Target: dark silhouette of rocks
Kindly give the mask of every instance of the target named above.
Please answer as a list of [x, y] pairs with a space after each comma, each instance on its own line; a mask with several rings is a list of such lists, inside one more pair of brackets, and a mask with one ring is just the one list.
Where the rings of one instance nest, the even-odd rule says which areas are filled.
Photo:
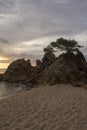
[[0, 82], [4, 81], [3, 80], [3, 74], [0, 74]]
[[30, 78], [32, 73], [33, 67], [30, 62], [30, 60], [25, 61], [24, 59], [19, 59], [15, 61], [10, 64], [7, 69], [5, 73], [4, 74], [4, 80], [12, 82], [21, 82], [26, 80]]
[[50, 66], [55, 60], [56, 59], [54, 54], [52, 53], [45, 53], [44, 57], [42, 59], [42, 63], [40, 60], [36, 60], [36, 66], [32, 69], [34, 69], [34, 71], [32, 75], [32, 78], [29, 78], [28, 81], [27, 79], [25, 83], [27, 87], [28, 88], [29, 88], [37, 86], [40, 82], [39, 81], [43, 74], [43, 72], [45, 68], [46, 67]]
[[43, 70], [43, 65], [41, 61], [40, 60], [36, 60], [36, 68], [39, 70]]
[[54, 64], [55, 59], [55, 55], [52, 53], [45, 53], [44, 57], [42, 59], [42, 64], [44, 68], [52, 64], [53, 62]]
[[24, 59], [20, 59], [15, 61], [9, 65], [9, 66], [4, 74], [4, 79], [5, 81], [16, 82], [21, 82], [25, 84], [28, 89], [37, 86], [39, 84], [49, 84], [54, 85], [52, 84], [66, 83], [70, 83], [74, 85], [76, 87], [81, 87], [83, 83], [87, 83], [87, 64], [85, 59], [82, 53], [78, 50], [74, 52], [70, 51], [66, 51], [68, 52], [61, 54], [57, 59], [53, 53], [45, 53], [44, 57], [42, 59], [42, 63], [40, 60], [36, 60], [36, 66], [34, 67], [31, 65], [30, 60], [25, 61]]
[[78, 50], [75, 55], [74, 52], [69, 52], [61, 54], [58, 58], [56, 58], [55, 62], [48, 67], [46, 67], [40, 80], [41, 83], [58, 84], [56, 83], [69, 83], [76, 84], [77, 82], [86, 83], [87, 81], [87, 64], [85, 59], [82, 53]]

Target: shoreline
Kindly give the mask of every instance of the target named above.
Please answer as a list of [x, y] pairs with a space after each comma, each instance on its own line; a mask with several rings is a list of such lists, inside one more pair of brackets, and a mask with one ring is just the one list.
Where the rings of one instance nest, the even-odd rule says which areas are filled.
[[87, 92], [84, 88], [80, 87], [76, 87], [76, 88], [68, 84], [69, 85], [64, 85], [60, 84], [62, 85], [46, 86], [40, 86], [31, 90], [14, 94], [13, 96], [0, 100], [0, 128], [3, 130], [18, 130], [16, 129], [23, 130], [61, 130], [65, 129], [64, 130], [70, 129], [68, 130], [78, 130], [76, 129], [83, 130], [87, 130]]
[[25, 85], [24, 84], [20, 84], [16, 83], [7, 82], [3, 81], [5, 82], [0, 82], [0, 100], [4, 98], [6, 98], [15, 94], [16, 93], [18, 93], [25, 90]]

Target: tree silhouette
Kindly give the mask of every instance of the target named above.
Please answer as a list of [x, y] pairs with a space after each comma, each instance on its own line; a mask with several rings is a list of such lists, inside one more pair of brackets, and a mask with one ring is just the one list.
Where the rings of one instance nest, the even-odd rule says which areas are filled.
[[52, 54], [54, 51], [54, 49], [60, 49], [62, 51], [70, 51], [68, 52], [78, 51], [79, 49], [80, 48], [84, 46], [80, 46], [77, 41], [73, 40], [69, 40], [62, 38], [60, 38], [55, 41], [57, 42], [54, 42], [54, 41], [49, 44], [45, 49], [44, 47], [44, 52], [47, 53], [51, 52]]
[[52, 48], [49, 44], [45, 49], [44, 47], [44, 53], [53, 53], [54, 50], [53, 47]]

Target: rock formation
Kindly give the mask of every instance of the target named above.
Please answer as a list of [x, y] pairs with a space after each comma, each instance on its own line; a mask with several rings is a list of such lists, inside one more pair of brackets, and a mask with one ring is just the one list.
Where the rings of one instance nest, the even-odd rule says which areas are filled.
[[54, 63], [48, 67], [46, 67], [40, 80], [41, 83], [48, 83], [52, 84], [63, 83], [68, 83], [83, 82], [83, 83], [85, 82], [86, 84], [87, 80], [87, 64], [85, 59], [83, 55], [80, 51], [79, 51], [75, 53], [73, 52], [69, 52], [62, 54], [57, 58], [56, 59]]
[[3, 80], [3, 74], [0, 74], [0, 82], [4, 81]]
[[53, 62], [54, 64], [55, 59], [55, 55], [52, 53], [45, 53], [44, 57], [42, 59], [42, 64], [44, 68], [52, 64]]
[[21, 59], [17, 60], [10, 64], [7, 69], [5, 73], [4, 74], [4, 80], [12, 82], [20, 82], [21, 80], [21, 82], [26, 80], [30, 78], [31, 76], [32, 71], [33, 67], [32, 68], [31, 64], [29, 60], [27, 61], [24, 60], [24, 59]]
[[39, 60], [36, 61], [36, 66], [34, 67], [31, 65], [30, 60], [26, 61], [23, 59], [21, 59], [17, 60], [10, 64], [4, 75], [4, 79], [5, 81], [16, 82], [21, 82], [25, 83], [27, 87], [34, 87], [34, 85], [42, 84], [46, 83], [47, 84], [52, 84], [65, 83], [69, 83], [76, 84], [74, 85], [77, 86], [82, 86], [79, 84], [76, 85], [77, 84], [76, 83], [80, 82], [83, 83], [87, 83], [87, 64], [85, 59], [82, 53], [78, 50], [77, 52], [67, 52], [60, 55], [59, 57], [55, 58], [55, 55], [53, 54], [49, 55], [51, 54], [46, 53], [42, 59], [42, 62]]
[[40, 60], [36, 60], [36, 68], [39, 70], [43, 70], [43, 65], [41, 61]]

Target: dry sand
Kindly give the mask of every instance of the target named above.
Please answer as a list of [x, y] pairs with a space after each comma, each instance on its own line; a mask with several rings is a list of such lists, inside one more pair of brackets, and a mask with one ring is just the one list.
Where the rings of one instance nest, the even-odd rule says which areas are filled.
[[63, 85], [59, 85], [61, 86], [44, 86], [39, 88], [35, 88], [31, 90], [26, 92], [22, 92], [14, 95], [5, 99], [0, 100], [0, 130], [87, 130], [87, 90], [86, 90], [82, 88], [75, 88], [69, 85], [65, 86]]

